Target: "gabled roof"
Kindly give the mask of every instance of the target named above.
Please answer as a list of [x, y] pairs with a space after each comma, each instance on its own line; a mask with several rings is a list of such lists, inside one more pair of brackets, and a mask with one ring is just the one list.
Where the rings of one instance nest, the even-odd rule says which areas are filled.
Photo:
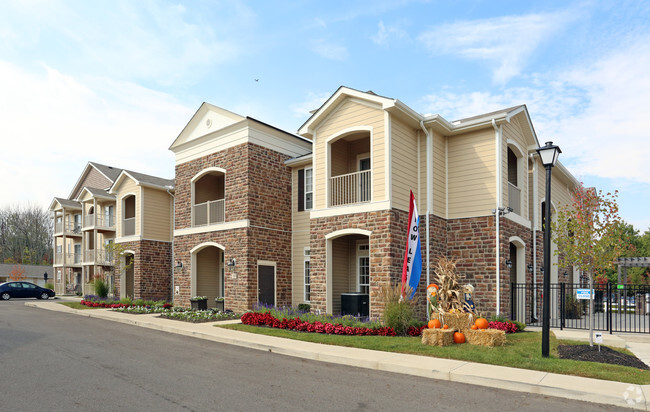
[[77, 198], [77, 201], [79, 201], [85, 191], [86, 191], [91, 194], [91, 196], [95, 198], [99, 198], [113, 200], [115, 199], [115, 195], [110, 194], [106, 190], [89, 187], [84, 187]]
[[51, 203], [49, 209], [49, 210], [53, 210], [56, 209], [56, 205], [58, 204], [59, 205], [63, 208], [74, 209], [81, 209], [81, 205], [79, 202], [72, 200], [61, 198], [55, 197]]
[[357, 98], [375, 104], [380, 109], [394, 112], [396, 111], [417, 122], [421, 120], [422, 116], [417, 113], [400, 101], [396, 99], [381, 96], [371, 91], [364, 92], [344, 86], [340, 86], [335, 93], [320, 106], [298, 130], [298, 134], [305, 136], [313, 136], [314, 131], [320, 122], [343, 101], [348, 98]]
[[[83, 182], [85, 178], [88, 174], [91, 169], [95, 169], [96, 170], [112, 183], [116, 180], [122, 170], [122, 169], [112, 167], [94, 162], [88, 162], [82, 173], [73, 188], [68, 197], [68, 199], [77, 198], [73, 194], [80, 192]], [[102, 189], [108, 189], [109, 185]]]
[[172, 152], [174, 148], [186, 142], [239, 122], [246, 119], [242, 116], [211, 104], [203, 102], [197, 111], [192, 117], [169, 148]]
[[173, 190], [175, 185], [174, 179], [166, 179], [149, 175], [131, 171], [123, 170], [110, 188], [109, 193], [114, 194], [116, 193], [115, 189], [124, 179], [129, 178], [133, 180], [137, 185], [164, 190]]

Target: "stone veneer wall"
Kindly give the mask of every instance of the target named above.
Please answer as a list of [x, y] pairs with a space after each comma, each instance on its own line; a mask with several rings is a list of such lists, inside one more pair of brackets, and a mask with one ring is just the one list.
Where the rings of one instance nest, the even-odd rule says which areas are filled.
[[191, 249], [205, 242], [215, 242], [224, 247], [225, 262], [236, 259], [235, 267], [225, 267], [225, 307], [237, 311], [249, 310], [258, 300], [257, 272], [258, 260], [276, 262], [276, 305], [291, 305], [291, 169], [283, 163], [290, 157], [258, 145], [247, 143], [230, 148], [176, 166], [176, 229], [191, 228], [191, 179], [207, 167], [219, 167], [225, 170], [225, 222], [248, 220], [248, 227], [179, 236], [175, 236], [174, 243], [175, 260], [183, 261], [183, 269], [175, 269], [174, 284], [180, 290], [174, 297], [174, 304], [188, 307], [191, 293]]
[[[134, 261], [133, 265], [134, 273], [134, 299], [157, 300], [165, 300], [169, 301], [171, 298], [171, 290], [172, 246], [170, 242], [166, 242], [149, 240], [135, 241], [122, 243], [126, 250], [130, 250], [134, 252]], [[120, 291], [122, 273], [120, 268], [121, 262], [117, 262], [115, 269], [115, 276], [114, 278], [117, 298], [119, 297]]]

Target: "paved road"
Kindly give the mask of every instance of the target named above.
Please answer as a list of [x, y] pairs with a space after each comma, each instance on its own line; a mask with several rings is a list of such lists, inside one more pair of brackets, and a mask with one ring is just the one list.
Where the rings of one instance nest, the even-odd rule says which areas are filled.
[[260, 410], [282, 411], [423, 410], [537, 411], [562, 410], [615, 410], [611, 407], [542, 396], [395, 374], [294, 358], [116, 323], [27, 307], [21, 299], [0, 303], [0, 410], [14, 411], [59, 410], [111, 411], [120, 410], [140, 411], [213, 410], [243, 411]]

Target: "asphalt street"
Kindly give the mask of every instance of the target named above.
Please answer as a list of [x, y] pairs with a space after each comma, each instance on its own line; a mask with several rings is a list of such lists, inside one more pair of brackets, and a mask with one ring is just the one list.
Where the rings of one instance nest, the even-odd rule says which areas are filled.
[[611, 406], [594, 404], [523, 393], [300, 359], [112, 322], [26, 307], [23, 299], [0, 303], [0, 410], [15, 411], [56, 410], [114, 411], [119, 410], [142, 411], [211, 411], [247, 411], [263, 409], [273, 411], [313, 411], [478, 410], [483, 411], [616, 410]]

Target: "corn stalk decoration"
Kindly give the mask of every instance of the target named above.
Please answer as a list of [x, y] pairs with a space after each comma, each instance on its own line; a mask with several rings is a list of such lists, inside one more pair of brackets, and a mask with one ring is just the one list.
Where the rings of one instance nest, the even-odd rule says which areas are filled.
[[437, 300], [437, 309], [441, 314], [448, 313], [463, 313], [464, 294], [463, 294], [464, 286], [461, 286], [461, 278], [456, 269], [456, 261], [444, 257], [440, 257], [437, 262], [434, 268], [434, 275], [437, 280], [439, 289], [436, 294]]

